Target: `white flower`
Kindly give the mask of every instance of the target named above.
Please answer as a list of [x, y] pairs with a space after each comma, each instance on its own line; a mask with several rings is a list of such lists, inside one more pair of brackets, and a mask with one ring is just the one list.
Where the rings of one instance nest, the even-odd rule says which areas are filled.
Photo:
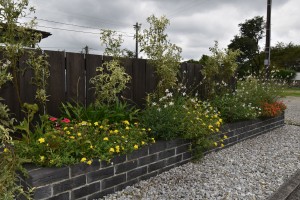
[[170, 107], [171, 106], [175, 104], [172, 102], [169, 103]]
[[169, 93], [169, 90], [167, 89], [166, 88], [165, 93]]
[[156, 110], [160, 112], [162, 110], [159, 108]]
[[186, 92], [183, 92], [182, 95], [185, 96], [186, 96]]
[[164, 108], [167, 108], [167, 105], [165, 103]]
[[158, 104], [155, 102], [152, 103], [153, 107], [154, 106]]
[[168, 92], [166, 96], [168, 97], [172, 97], [173, 96], [171, 92], [169, 94]]

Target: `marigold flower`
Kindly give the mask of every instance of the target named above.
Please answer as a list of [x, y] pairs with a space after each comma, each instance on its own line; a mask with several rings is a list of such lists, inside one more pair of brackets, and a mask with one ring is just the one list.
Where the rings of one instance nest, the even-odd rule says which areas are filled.
[[98, 122], [94, 122], [94, 126], [98, 126], [100, 124]]
[[124, 120], [123, 122], [125, 125], [129, 125], [130, 124], [128, 120]]
[[143, 145], [146, 143], [143, 141], [140, 143]]
[[115, 152], [114, 148], [110, 148], [109, 151], [110, 153], [114, 153]]
[[223, 120], [220, 118], [219, 121], [221, 124]]
[[104, 127], [102, 125], [98, 128], [103, 129]]
[[74, 136], [70, 136], [70, 139], [75, 139], [75, 137]]
[[127, 125], [125, 129], [125, 130], [129, 130], [130, 129]]
[[89, 125], [88, 124], [88, 122], [84, 121], [83, 121], [79, 124], [83, 126]]
[[108, 141], [109, 140], [108, 137], [104, 137], [103, 139], [104, 141]]
[[149, 128], [148, 127], [148, 131], [151, 131], [153, 129]]
[[137, 145], [138, 144], [134, 145], [134, 149], [136, 150], [140, 147]]
[[84, 157], [83, 157], [80, 162], [86, 162], [87, 159]]
[[152, 142], [155, 143], [155, 139], [153, 138], [151, 138]]
[[67, 133], [69, 136], [70, 132], [71, 131], [66, 131], [66, 135]]
[[77, 134], [78, 137], [81, 137], [82, 135], [79, 131]]
[[146, 129], [144, 128], [142, 128], [142, 131], [146, 131]]
[[219, 128], [216, 128], [215, 131], [218, 132], [219, 132]]
[[224, 146], [224, 144], [221, 144], [222, 149]]
[[45, 142], [45, 138], [40, 138], [38, 139], [39, 143], [44, 143]]
[[227, 139], [228, 138], [225, 134], [224, 137], [224, 139]]
[[116, 128], [116, 130], [114, 130], [114, 133], [118, 133], [119, 132]]
[[119, 153], [120, 151], [120, 146], [118, 145], [114, 148], [116, 148], [116, 152]]
[[63, 131], [64, 130], [67, 130], [68, 128], [69, 127], [64, 127]]
[[214, 142], [214, 145], [217, 146], [218, 146], [217, 142]]
[[92, 160], [90, 160], [86, 162], [89, 166], [90, 165], [92, 164]]
[[45, 159], [45, 156], [40, 156], [40, 160], [42, 163]]
[[70, 120], [67, 118], [65, 118], [61, 120], [61, 122], [66, 123], [70, 123]]
[[214, 127], [211, 125], [209, 125], [208, 128], [211, 129]]
[[90, 145], [90, 149], [93, 149], [95, 147], [92, 145]]
[[5, 153], [9, 152], [9, 149], [8, 148], [4, 148], [3, 152]]

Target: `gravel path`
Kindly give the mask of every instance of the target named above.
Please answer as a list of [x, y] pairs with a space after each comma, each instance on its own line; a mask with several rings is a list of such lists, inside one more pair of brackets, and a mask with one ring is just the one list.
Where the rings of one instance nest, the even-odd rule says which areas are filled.
[[[300, 169], [300, 126], [286, 125], [285, 126], [260, 136], [243, 142], [217, 152], [208, 154], [200, 161], [196, 163], [189, 163], [171, 170], [163, 173], [146, 181], [142, 181], [134, 185], [114, 194], [105, 197], [105, 199], [190, 199], [218, 199], [223, 200], [228, 199], [236, 199], [251, 200], [266, 199], [284, 183], [298, 169]], [[288, 104], [287, 119], [295, 124], [300, 118], [300, 99], [289, 98], [283, 100]]]

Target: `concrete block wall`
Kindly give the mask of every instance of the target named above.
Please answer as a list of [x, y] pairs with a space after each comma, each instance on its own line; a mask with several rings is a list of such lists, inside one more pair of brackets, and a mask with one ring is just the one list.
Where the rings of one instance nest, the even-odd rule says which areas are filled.
[[[58, 168], [41, 168], [30, 165], [26, 166], [29, 173], [29, 178], [20, 178], [21, 183], [24, 187], [28, 186], [36, 188], [33, 197], [37, 200], [67, 200], [71, 199], [90, 200], [96, 199], [123, 189], [138, 182], [149, 178], [175, 167], [186, 163], [190, 161], [192, 157], [190, 150], [190, 142], [186, 140], [177, 139], [170, 141], [159, 141], [154, 144], [144, 147], [127, 155], [118, 156], [111, 160], [111, 163], [94, 161], [91, 166], [81, 163], [73, 166], [69, 166]], [[225, 134], [229, 137], [224, 142], [225, 147], [231, 146], [239, 142], [259, 135], [284, 125], [284, 114], [278, 117], [261, 120], [253, 120], [224, 125], [223, 130], [219, 135], [221, 138]], [[221, 148], [217, 148], [207, 151], [206, 153], [219, 150]]]

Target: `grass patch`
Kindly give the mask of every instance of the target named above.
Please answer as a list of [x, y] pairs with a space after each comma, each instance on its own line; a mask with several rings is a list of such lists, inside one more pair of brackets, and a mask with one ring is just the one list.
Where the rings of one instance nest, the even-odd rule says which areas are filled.
[[300, 97], [300, 88], [298, 87], [288, 87], [284, 89], [283, 95], [285, 96], [289, 96]]

